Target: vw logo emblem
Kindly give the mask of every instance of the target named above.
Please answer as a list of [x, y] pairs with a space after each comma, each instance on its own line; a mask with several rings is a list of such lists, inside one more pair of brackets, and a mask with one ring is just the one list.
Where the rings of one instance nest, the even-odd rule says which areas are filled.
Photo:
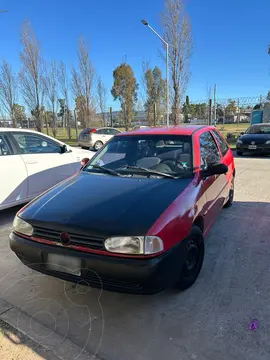
[[255, 143], [255, 141], [253, 141], [252, 140], [251, 145], [254, 145]]
[[64, 232], [60, 234], [60, 240], [63, 245], [68, 245], [70, 241], [70, 235], [68, 233]]

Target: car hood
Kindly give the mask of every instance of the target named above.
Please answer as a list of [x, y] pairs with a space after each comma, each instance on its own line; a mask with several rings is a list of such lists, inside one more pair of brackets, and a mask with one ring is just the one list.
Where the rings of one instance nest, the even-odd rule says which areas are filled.
[[80, 148], [72, 147], [70, 145], [70, 150], [76, 154], [76, 155], [82, 157], [80, 158], [84, 158], [88, 157], [89, 159], [93, 157], [96, 153], [92, 151], [86, 150]]
[[90, 174], [85, 171], [63, 182], [38, 198], [19, 215], [33, 225], [59, 230], [104, 237], [115, 235], [144, 235], [165, 210], [190, 183], [193, 179], [168, 179], [137, 177], [130, 178], [99, 174]]
[[264, 143], [268, 140], [270, 140], [270, 134], [244, 134], [239, 138], [244, 144], [251, 143], [251, 141], [255, 141], [256, 144], [262, 144]]

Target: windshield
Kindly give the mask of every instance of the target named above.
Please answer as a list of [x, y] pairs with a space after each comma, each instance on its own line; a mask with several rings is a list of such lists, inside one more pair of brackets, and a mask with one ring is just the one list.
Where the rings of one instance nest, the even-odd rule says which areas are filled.
[[[191, 136], [154, 135], [137, 135], [135, 136], [116, 136], [92, 159], [84, 169], [84, 171], [91, 172], [101, 172], [100, 166], [105, 169], [113, 170], [122, 176], [144, 176], [148, 177], [152, 176], [156, 177], [161, 176], [166, 177], [189, 177], [193, 176], [192, 149], [192, 140]], [[103, 172], [109, 174], [108, 170]]]
[[252, 126], [248, 129], [247, 129], [246, 133], [249, 134], [270, 134], [270, 125], [254, 125]]

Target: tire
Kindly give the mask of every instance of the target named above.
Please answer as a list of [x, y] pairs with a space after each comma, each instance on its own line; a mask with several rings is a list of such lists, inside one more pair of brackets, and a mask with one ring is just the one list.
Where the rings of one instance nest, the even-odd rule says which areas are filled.
[[94, 150], [97, 151], [103, 146], [103, 143], [100, 141], [96, 141], [94, 145]]
[[228, 201], [224, 204], [224, 208], [227, 208], [232, 206], [234, 198], [234, 177], [231, 184], [231, 187], [229, 193], [229, 197]]
[[238, 156], [242, 156], [244, 154], [242, 153], [244, 152], [238, 151], [236, 152]]
[[191, 230], [187, 238], [183, 240], [184, 261], [180, 270], [179, 279], [176, 284], [177, 289], [181, 290], [185, 290], [192, 286], [195, 282], [201, 270], [203, 264], [205, 251], [204, 244], [204, 239], [203, 234], [199, 227], [194, 225]]
[[82, 149], [88, 150], [89, 148], [90, 147], [81, 146]]

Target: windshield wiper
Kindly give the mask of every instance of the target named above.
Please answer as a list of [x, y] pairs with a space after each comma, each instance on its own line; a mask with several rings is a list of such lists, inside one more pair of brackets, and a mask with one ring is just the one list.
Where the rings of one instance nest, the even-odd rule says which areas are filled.
[[91, 164], [92, 168], [98, 169], [105, 173], [115, 176], [120, 176], [120, 177], [124, 176], [119, 173], [111, 169], [106, 168], [102, 166], [95, 164], [96, 165], [92, 165]]
[[132, 169], [141, 171], [149, 174], [150, 175], [157, 175], [162, 176], [168, 178], [178, 178], [174, 176], [169, 174], [146, 168], [137, 166], [135, 166], [127, 165], [122, 168], [128, 169]]

